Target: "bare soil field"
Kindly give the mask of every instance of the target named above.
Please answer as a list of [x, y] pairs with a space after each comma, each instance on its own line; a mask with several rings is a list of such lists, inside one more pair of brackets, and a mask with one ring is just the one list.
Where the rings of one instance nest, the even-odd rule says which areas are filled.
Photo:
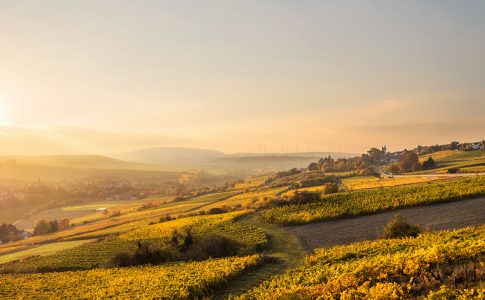
[[437, 230], [456, 229], [468, 226], [475, 226], [485, 224], [485, 198], [463, 200], [439, 204], [392, 210], [382, 213], [345, 219], [287, 227], [285, 229], [295, 234], [299, 239], [304, 249], [310, 251], [319, 247], [329, 247], [337, 245], [344, 245], [366, 240], [373, 240], [378, 238], [382, 233], [384, 228], [390, 219], [399, 214], [405, 218], [408, 222], [421, 225], [426, 230], [432, 231]]

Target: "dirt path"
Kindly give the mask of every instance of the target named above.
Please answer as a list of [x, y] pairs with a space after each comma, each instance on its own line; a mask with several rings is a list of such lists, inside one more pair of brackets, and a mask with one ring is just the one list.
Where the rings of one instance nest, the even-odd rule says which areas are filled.
[[411, 223], [418, 224], [429, 230], [437, 230], [454, 229], [485, 224], [485, 198], [480, 198], [416, 207], [399, 209], [372, 215], [351, 218], [297, 226], [287, 227], [285, 229], [295, 234], [300, 240], [303, 247], [308, 251], [318, 247], [326, 247], [349, 244], [355, 242], [375, 239], [379, 237], [388, 221], [398, 213], [405, 218]]
[[296, 266], [302, 263], [305, 255], [307, 254], [301, 246], [296, 236], [279, 226], [261, 222], [258, 214], [254, 214], [243, 217], [237, 221], [242, 224], [255, 226], [264, 230], [268, 236], [269, 242], [263, 253], [265, 256], [276, 259], [274, 262], [266, 263], [261, 266], [242, 275], [228, 282], [227, 286], [222, 287], [214, 294], [214, 299], [226, 299], [230, 296], [234, 296], [239, 295], [259, 285], [265, 280], [269, 280], [272, 276], [283, 273], [287, 268]]

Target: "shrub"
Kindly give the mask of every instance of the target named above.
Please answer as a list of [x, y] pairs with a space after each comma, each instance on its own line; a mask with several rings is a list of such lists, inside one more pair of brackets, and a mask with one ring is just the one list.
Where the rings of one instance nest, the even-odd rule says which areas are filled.
[[459, 172], [459, 168], [449, 168], [447, 171], [447, 173], [451, 174], [455, 174]]
[[286, 201], [282, 203], [291, 204], [302, 204], [314, 201], [320, 199], [320, 194], [319, 192], [301, 191], [303, 192], [297, 191]]
[[213, 207], [215, 208], [211, 208], [208, 213], [211, 214], [220, 214], [228, 212], [225, 209], [217, 207]]
[[327, 183], [335, 183], [339, 182], [339, 178], [335, 176], [322, 176], [324, 177], [319, 177], [306, 179], [301, 181], [300, 186], [300, 188], [310, 187], [315, 186], [319, 186], [323, 185]]
[[120, 252], [111, 260], [112, 266], [123, 267], [149, 264], [156, 265], [167, 262], [194, 260], [204, 260], [210, 258], [217, 258], [235, 256], [239, 253], [241, 246], [236, 242], [226, 237], [214, 235], [195, 241], [190, 231], [181, 234], [174, 232], [169, 240], [163, 245], [154, 245], [138, 242], [138, 248], [133, 252]]
[[169, 215], [164, 216], [160, 217], [160, 223], [163, 222], [170, 221], [174, 219], [176, 219]]
[[338, 185], [334, 183], [326, 183], [324, 186], [323, 193], [325, 194], [329, 194], [338, 193], [339, 189]]
[[361, 176], [373, 176], [377, 175], [377, 174], [373, 167], [365, 167], [367, 168], [360, 169], [358, 173]]
[[408, 237], [414, 237], [418, 236], [422, 229], [418, 226], [410, 224], [402, 217], [400, 215], [396, 215], [393, 219], [391, 219], [385, 228], [383, 233], [382, 238], [389, 239], [401, 238]]

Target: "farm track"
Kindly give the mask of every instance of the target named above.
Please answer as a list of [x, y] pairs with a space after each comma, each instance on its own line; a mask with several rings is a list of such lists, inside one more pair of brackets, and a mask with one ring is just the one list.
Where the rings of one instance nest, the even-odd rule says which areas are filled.
[[[426, 178], [437, 177], [441, 177], [445, 178], [446, 177], [450, 178], [455, 177], [471, 177], [484, 176], [485, 174], [485, 173], [460, 173], [452, 174], [444, 173], [440, 174], [435, 173], [431, 174], [420, 174], [400, 175], [392, 175], [393, 178], [405, 178], [422, 177]], [[388, 175], [383, 175], [386, 176], [390, 176]]]
[[265, 231], [269, 239], [268, 245], [262, 254], [270, 258], [275, 258], [274, 262], [266, 263], [230, 281], [215, 292], [214, 299], [226, 299], [230, 297], [239, 295], [261, 284], [263, 281], [271, 279], [274, 275], [282, 274], [287, 268], [296, 266], [302, 264], [306, 253], [299, 243], [298, 238], [283, 228], [277, 225], [261, 222], [258, 214], [252, 214], [241, 218], [236, 222], [246, 225], [254, 226], [260, 228]]
[[427, 205], [408, 208], [396, 209], [376, 214], [345, 219], [328, 221], [288, 227], [285, 227], [286, 230], [295, 234], [299, 239], [305, 250], [310, 251], [319, 247], [329, 247], [339, 245], [345, 245], [360, 241], [377, 239], [381, 234], [383, 229], [390, 219], [399, 214], [411, 223], [420, 225], [426, 230], [447, 230], [456, 229], [469, 226], [475, 226], [485, 224], [485, 198], [477, 198], [479, 199], [460, 200], [451, 202]]

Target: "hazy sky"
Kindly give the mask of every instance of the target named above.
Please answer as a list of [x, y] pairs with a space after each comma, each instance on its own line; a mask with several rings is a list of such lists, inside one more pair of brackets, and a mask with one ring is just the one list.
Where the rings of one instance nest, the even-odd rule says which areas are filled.
[[443, 142], [485, 139], [485, 1], [285, 1], [281, 0], [133, 1], [0, 1], [0, 124], [0, 152], [122, 152], [148, 146], [169, 145], [216, 149], [227, 152], [254, 151], [263, 143], [269, 151], [281, 151], [281, 144], [287, 145], [290, 151], [298, 150], [327, 151], [330, 143], [331, 151], [363, 151], [374, 145], [388, 145], [390, 149]]

